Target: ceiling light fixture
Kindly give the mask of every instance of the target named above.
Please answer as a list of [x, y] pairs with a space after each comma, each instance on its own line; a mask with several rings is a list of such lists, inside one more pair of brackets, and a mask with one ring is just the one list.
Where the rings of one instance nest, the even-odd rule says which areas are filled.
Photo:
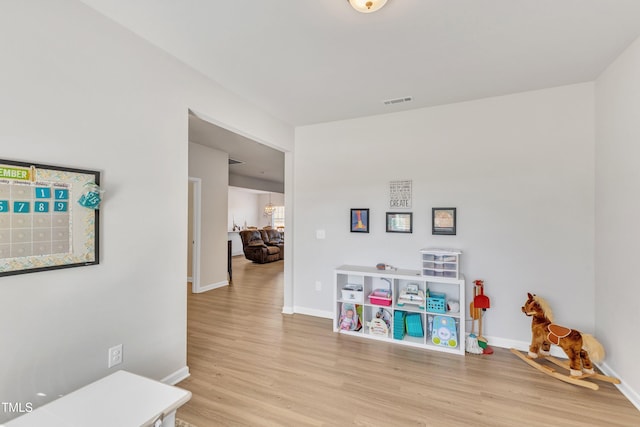
[[270, 216], [272, 215], [275, 210], [275, 206], [271, 203], [271, 193], [269, 193], [269, 203], [265, 206], [264, 211], [265, 215]]
[[369, 13], [374, 12], [382, 8], [386, 4], [387, 0], [348, 0], [352, 7], [359, 12], [364, 13]]

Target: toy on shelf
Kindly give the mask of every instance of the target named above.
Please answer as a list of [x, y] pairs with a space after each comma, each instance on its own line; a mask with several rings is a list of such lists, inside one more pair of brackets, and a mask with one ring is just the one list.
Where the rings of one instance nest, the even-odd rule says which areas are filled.
[[381, 319], [376, 318], [369, 322], [367, 322], [369, 329], [369, 334], [383, 336], [388, 337], [389, 329], [385, 322]]
[[407, 285], [404, 289], [400, 291], [398, 298], [397, 305], [402, 307], [407, 304], [417, 305], [420, 309], [424, 309], [426, 300], [424, 291], [420, 289], [417, 284], [412, 283]]
[[460, 305], [458, 301], [451, 300], [447, 300], [447, 310], [452, 313], [458, 313], [460, 310]]
[[391, 314], [389, 311], [382, 308], [379, 308], [376, 313], [374, 318], [369, 322], [366, 323], [369, 328], [369, 334], [374, 335], [378, 335], [388, 337], [391, 324]]
[[457, 332], [454, 318], [443, 316], [434, 316], [432, 324], [431, 336], [431, 340], [434, 344], [447, 347], [455, 348], [458, 344]]
[[381, 308], [379, 308], [375, 314], [375, 318], [383, 320], [390, 329], [391, 326], [391, 321], [392, 317], [390, 312], [388, 310]]
[[339, 321], [339, 330], [354, 331], [360, 329], [360, 322], [357, 307], [355, 304], [349, 303], [343, 303], [342, 306], [341, 315]]
[[[528, 293], [528, 298], [521, 310], [525, 314], [532, 318], [532, 339], [527, 357], [517, 350], [512, 348], [511, 352], [515, 354], [528, 364], [549, 375], [566, 382], [596, 390], [600, 387], [595, 383], [583, 379], [592, 378], [619, 385], [619, 379], [595, 373], [593, 362], [598, 362], [604, 359], [604, 347], [591, 335], [582, 333], [576, 330], [553, 324], [553, 315], [547, 302], [541, 297]], [[551, 343], [561, 347], [569, 359], [568, 363], [549, 356]], [[558, 373], [554, 369], [533, 360], [542, 358], [568, 370], [570, 375]]]

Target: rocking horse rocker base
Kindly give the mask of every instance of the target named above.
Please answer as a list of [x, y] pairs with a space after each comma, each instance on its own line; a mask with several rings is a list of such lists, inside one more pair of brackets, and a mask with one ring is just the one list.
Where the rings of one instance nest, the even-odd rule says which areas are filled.
[[[528, 293], [528, 298], [521, 310], [526, 315], [532, 318], [532, 339], [528, 354], [524, 355], [516, 349], [510, 350], [528, 364], [545, 373], [559, 380], [598, 391], [598, 385], [584, 379], [591, 378], [615, 384], [621, 383], [618, 379], [596, 373], [594, 363], [604, 359], [604, 348], [592, 335], [584, 334], [577, 330], [560, 326], [553, 323], [553, 314], [547, 302], [541, 297]], [[568, 361], [562, 361], [548, 355], [552, 344], [559, 346], [568, 357]], [[569, 375], [560, 373], [550, 366], [542, 364], [537, 360], [548, 360], [557, 366], [569, 371]]]
[[564, 369], [570, 371], [569, 363], [566, 361], [560, 360], [552, 356], [540, 356], [536, 359], [534, 359], [512, 347], [510, 351], [531, 366], [544, 373], [562, 381], [594, 390], [599, 390], [599, 385], [588, 380], [589, 378], [615, 384], [620, 384], [620, 380], [616, 378], [597, 373], [589, 374], [584, 374], [580, 376], [574, 376], [558, 372], [552, 367], [542, 363], [543, 360], [547, 360], [555, 365]]

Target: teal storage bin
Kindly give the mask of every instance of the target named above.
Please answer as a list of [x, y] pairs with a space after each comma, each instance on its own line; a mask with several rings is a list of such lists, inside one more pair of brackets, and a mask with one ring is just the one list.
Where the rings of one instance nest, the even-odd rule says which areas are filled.
[[427, 305], [426, 309], [430, 312], [441, 313], [446, 313], [446, 294], [442, 293], [431, 292], [427, 298]]
[[421, 314], [417, 313], [406, 313], [406, 327], [407, 335], [414, 337], [423, 337], [424, 335], [422, 322], [421, 318]]
[[393, 335], [394, 339], [402, 340], [404, 338], [406, 330], [405, 327], [405, 317], [406, 313], [404, 311], [400, 311], [396, 310], [394, 312]]

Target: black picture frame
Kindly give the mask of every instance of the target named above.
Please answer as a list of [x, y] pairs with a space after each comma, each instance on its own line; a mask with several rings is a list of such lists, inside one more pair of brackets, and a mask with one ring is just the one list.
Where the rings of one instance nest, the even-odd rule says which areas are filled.
[[399, 233], [412, 233], [413, 227], [412, 212], [386, 212], [386, 232]]
[[369, 233], [369, 209], [365, 208], [352, 208], [350, 211], [350, 231], [357, 233]]
[[[87, 184], [100, 184], [100, 171], [90, 170], [10, 160], [0, 158], [0, 227], [4, 232], [0, 241], [0, 277], [51, 270], [94, 265], [99, 264], [99, 229], [100, 217], [98, 209], [81, 206], [78, 199], [85, 194]], [[7, 221], [13, 215], [23, 218], [21, 222]], [[9, 234], [17, 239], [5, 240]]]
[[442, 208], [432, 208], [432, 235], [456, 235], [457, 229], [457, 209], [453, 207]]

